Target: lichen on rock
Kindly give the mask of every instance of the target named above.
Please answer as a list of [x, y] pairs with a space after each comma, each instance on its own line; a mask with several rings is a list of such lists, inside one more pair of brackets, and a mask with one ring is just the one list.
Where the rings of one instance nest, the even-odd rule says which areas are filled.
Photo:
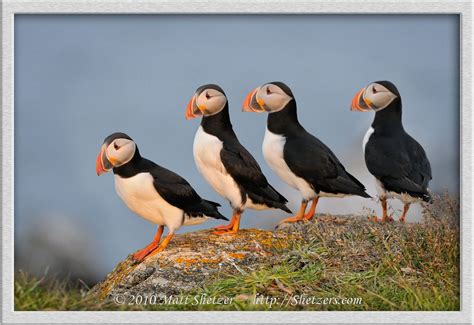
[[123, 261], [119, 263], [113, 271], [108, 274], [106, 278], [91, 290], [90, 294], [102, 299], [110, 299], [118, 294], [126, 297], [132, 295], [155, 295], [162, 298], [200, 288], [220, 277], [254, 270], [266, 265], [271, 265], [277, 257], [275, 253], [277, 249], [283, 247], [288, 242], [288, 234], [284, 232], [275, 232], [256, 229], [244, 229], [233, 235], [214, 235], [211, 230], [204, 230], [178, 235], [173, 238], [166, 250], [155, 255], [147, 257], [143, 262], [137, 263], [129, 256]]

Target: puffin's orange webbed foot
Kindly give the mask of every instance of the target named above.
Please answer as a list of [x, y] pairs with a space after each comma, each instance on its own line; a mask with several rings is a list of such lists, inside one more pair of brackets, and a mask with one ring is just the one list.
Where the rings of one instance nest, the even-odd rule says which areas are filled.
[[213, 229], [217, 231], [228, 231], [232, 229], [233, 225], [234, 224], [229, 224], [227, 225], [222, 225], [214, 227]]
[[284, 223], [290, 223], [297, 222], [303, 220], [303, 216], [297, 215], [292, 217], [290, 217], [282, 220], [277, 224], [280, 225]]
[[152, 256], [163, 251], [168, 245], [171, 239], [173, 238], [174, 234], [175, 233], [169, 233], [158, 247], [151, 252], [150, 253], [147, 257]]
[[277, 227], [284, 223], [290, 223], [299, 221], [303, 220], [303, 219], [305, 215], [305, 211], [307, 206], [307, 202], [305, 201], [304, 200], [301, 204], [299, 212], [295, 215], [295, 216], [284, 219], [279, 222], [276, 227]]
[[238, 232], [240, 223], [240, 219], [241, 213], [239, 212], [234, 212], [234, 213], [228, 225], [219, 226], [214, 228], [213, 234], [217, 235], [230, 234], [234, 234]]
[[151, 245], [153, 244], [153, 243], [146, 247], [136, 252], [132, 255], [133, 260], [137, 261], [138, 262], [142, 261], [143, 259], [153, 251], [158, 248], [158, 244]]
[[133, 259], [138, 262], [142, 261], [145, 257], [159, 247], [159, 243], [164, 229], [164, 226], [159, 226], [152, 242], [144, 248], [135, 252], [132, 256]]
[[213, 231], [213, 234], [218, 235], [231, 234], [235, 234], [239, 231], [238, 230], [234, 230], [233, 229], [229, 230], [219, 230]]

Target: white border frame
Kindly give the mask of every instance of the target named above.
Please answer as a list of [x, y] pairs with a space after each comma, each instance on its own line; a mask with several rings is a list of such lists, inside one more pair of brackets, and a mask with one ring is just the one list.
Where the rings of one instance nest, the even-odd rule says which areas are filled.
[[[184, 1], [150, 0], [143, 2], [128, 0], [117, 1], [109, 0], [95, 1], [79, 0], [73, 1], [41, 0], [33, 2], [4, 0], [2, 4], [2, 75], [1, 92], [2, 112], [1, 117], [2, 133], [2, 188], [2, 323], [56, 323], [60, 322], [79, 323], [91, 322], [138, 323], [170, 322], [183, 323], [207, 323], [211, 322], [228, 323], [258, 322], [285, 323], [307, 323], [311, 322], [338, 323], [344, 322], [359, 323], [420, 323], [470, 323], [472, 303], [472, 248], [471, 244], [472, 224], [472, 196], [470, 192], [472, 188], [472, 95], [471, 74], [472, 46], [471, 42], [472, 14], [471, 2], [453, 1], [416, 1], [402, 2], [378, 0], [315, 1], [309, 0], [303, 2], [286, 0], [211, 1], [202, 0], [198, 2]], [[220, 312], [18, 312], [14, 312], [13, 284], [14, 266], [13, 259], [14, 167], [14, 74], [14, 14], [58, 14], [65, 13], [96, 14], [100, 13], [109, 14], [220, 14], [276, 14], [372, 14], [460, 14], [460, 21], [461, 117], [461, 274], [461, 311], [457, 312], [312, 312], [308, 311], [292, 312], [225, 312], [225, 319]]]

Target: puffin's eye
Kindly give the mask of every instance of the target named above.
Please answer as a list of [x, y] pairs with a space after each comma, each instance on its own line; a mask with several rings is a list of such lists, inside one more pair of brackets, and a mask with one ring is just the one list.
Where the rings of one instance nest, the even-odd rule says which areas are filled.
[[373, 86], [373, 90], [372, 88], [374, 94], [378, 93], [377, 92], [377, 90], [376, 90], [375, 86]]
[[115, 150], [119, 150], [120, 148], [120, 146], [116, 145], [118, 144], [114, 142], [114, 148]]
[[209, 95], [210, 94], [206, 92], [206, 96], [205, 94], [206, 99], [210, 99], [212, 97]]
[[272, 93], [270, 89], [268, 87], [266, 90], [266, 94], [269, 95]]

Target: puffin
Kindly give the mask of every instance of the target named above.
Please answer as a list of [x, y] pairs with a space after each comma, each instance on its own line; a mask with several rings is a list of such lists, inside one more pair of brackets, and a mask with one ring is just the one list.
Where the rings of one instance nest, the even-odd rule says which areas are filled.
[[[210, 201], [201, 198], [187, 181], [177, 174], [141, 156], [135, 142], [125, 133], [117, 132], [106, 137], [101, 148], [96, 161], [97, 176], [112, 170], [114, 174], [116, 192], [128, 208], [141, 217], [159, 226], [152, 242], [144, 248], [132, 254], [133, 260], [140, 261], [147, 257], [163, 251], [167, 246], [177, 229], [184, 225], [194, 225], [199, 224], [211, 218], [229, 220], [217, 211], [220, 204]], [[168, 228], [168, 234], [160, 245], [160, 240], [165, 226]]]
[[201, 123], [195, 135], [193, 147], [193, 156], [198, 170], [215, 191], [229, 202], [233, 210], [233, 214], [229, 224], [224, 226], [216, 227], [215, 234], [236, 234], [239, 229], [241, 216], [247, 208], [259, 210], [266, 209], [280, 209], [291, 214], [291, 210], [286, 205], [287, 199], [269, 184], [258, 163], [239, 141], [233, 130], [229, 114], [229, 107], [227, 98], [222, 88], [214, 84], [206, 84], [197, 89], [187, 105], [185, 116], [187, 120], [202, 116]]
[[[319, 198], [324, 197], [336, 197], [340, 198], [351, 195], [355, 195], [367, 198], [371, 197], [366, 193], [364, 185], [348, 172], [329, 147], [307, 131], [298, 121], [296, 100], [290, 88], [282, 82], [277, 81], [264, 84], [249, 92], [244, 101], [242, 109], [245, 112], [268, 113], [267, 126], [262, 147], [264, 158], [273, 171], [290, 186], [299, 191], [302, 197], [300, 208], [296, 215], [283, 220], [279, 223], [290, 222], [296, 222], [302, 220], [313, 220]], [[305, 214], [307, 206], [311, 200], [311, 207]]]
[[[353, 98], [350, 109], [364, 112], [371, 111], [375, 112], [374, 119], [363, 139], [363, 149], [366, 165], [369, 171], [375, 178], [377, 190], [382, 207], [382, 214], [381, 221], [393, 221], [392, 217], [387, 214], [387, 199], [396, 198], [402, 201], [404, 205], [403, 211], [399, 219], [400, 222], [405, 222], [407, 213], [411, 204], [415, 202], [426, 202], [430, 203], [432, 199], [428, 185], [432, 177], [431, 167], [425, 151], [421, 145], [405, 131], [402, 122], [402, 102], [400, 94], [396, 86], [391, 81], [376, 81], [361, 89]], [[373, 221], [380, 221], [376, 216]]]

